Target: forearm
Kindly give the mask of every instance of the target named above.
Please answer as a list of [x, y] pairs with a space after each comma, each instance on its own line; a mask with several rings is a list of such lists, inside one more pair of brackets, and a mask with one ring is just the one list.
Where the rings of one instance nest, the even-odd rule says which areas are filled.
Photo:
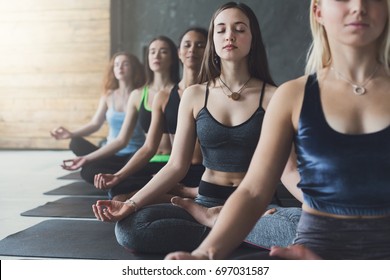
[[171, 162], [168, 162], [145, 186], [132, 197], [139, 207], [142, 207], [151, 204], [158, 198], [167, 193], [176, 186], [176, 185], [185, 175], [187, 171], [189, 166], [180, 166], [179, 164], [175, 164]]

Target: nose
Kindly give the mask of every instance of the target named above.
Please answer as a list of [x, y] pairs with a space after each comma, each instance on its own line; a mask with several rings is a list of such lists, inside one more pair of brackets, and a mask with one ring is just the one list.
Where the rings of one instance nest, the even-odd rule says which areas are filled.
[[228, 42], [233, 42], [235, 41], [235, 37], [233, 32], [230, 30], [226, 30], [226, 36], [225, 40]]
[[196, 48], [195, 44], [191, 44], [189, 48], [188, 47], [188, 52], [191, 53], [195, 52]]
[[367, 12], [367, 5], [366, 0], [354, 0], [356, 1], [352, 1], [352, 5], [353, 5], [352, 9], [353, 13], [357, 13], [363, 15], [365, 15]]

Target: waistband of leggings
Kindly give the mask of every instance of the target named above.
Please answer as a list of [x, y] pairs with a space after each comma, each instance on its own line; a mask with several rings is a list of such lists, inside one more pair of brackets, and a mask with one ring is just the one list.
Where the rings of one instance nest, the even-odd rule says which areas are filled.
[[236, 187], [218, 185], [201, 180], [199, 184], [199, 189], [198, 191], [200, 195], [216, 198], [221, 199], [226, 199], [235, 191]]

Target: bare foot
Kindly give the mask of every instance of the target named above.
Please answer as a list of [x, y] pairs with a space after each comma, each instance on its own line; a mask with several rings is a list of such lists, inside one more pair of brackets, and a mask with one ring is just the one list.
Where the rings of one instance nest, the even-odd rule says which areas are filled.
[[135, 192], [127, 194], [122, 194], [114, 196], [114, 197], [111, 199], [115, 201], [119, 201], [123, 202], [125, 201], [133, 196]]
[[180, 207], [184, 209], [191, 214], [194, 218], [196, 220], [200, 223], [206, 226], [211, 228], [213, 227], [218, 216], [222, 208], [222, 206], [218, 206], [210, 208], [205, 207], [200, 205], [196, 203], [191, 199], [178, 197], [176, 196], [171, 199], [172, 204], [173, 204]]
[[303, 260], [318, 260], [322, 258], [303, 245], [295, 244], [297, 245], [291, 245], [285, 248], [279, 247], [272, 247], [270, 252], [270, 256], [275, 256], [280, 257], [284, 259]]
[[182, 184], [178, 183], [176, 187], [169, 192], [169, 193], [173, 195], [182, 197], [187, 198], [192, 198], [192, 199], [196, 197], [198, 193], [198, 188], [196, 187], [188, 187]]

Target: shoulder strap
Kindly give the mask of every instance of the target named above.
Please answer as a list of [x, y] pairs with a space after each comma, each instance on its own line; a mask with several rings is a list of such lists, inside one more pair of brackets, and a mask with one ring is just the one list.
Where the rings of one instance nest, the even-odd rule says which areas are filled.
[[143, 101], [144, 103], [148, 94], [148, 86], [144, 86], [142, 91], [142, 95], [141, 100], [139, 105], [138, 110], [139, 111], [143, 103]]
[[260, 107], [262, 106], [263, 98], [265, 94], [265, 88], [266, 84], [263, 80], [263, 83], [261, 93], [259, 104], [259, 108]]
[[209, 92], [209, 84], [207, 83], [206, 87], [205, 100], [204, 106], [206, 109], [207, 105], [208, 98]]

